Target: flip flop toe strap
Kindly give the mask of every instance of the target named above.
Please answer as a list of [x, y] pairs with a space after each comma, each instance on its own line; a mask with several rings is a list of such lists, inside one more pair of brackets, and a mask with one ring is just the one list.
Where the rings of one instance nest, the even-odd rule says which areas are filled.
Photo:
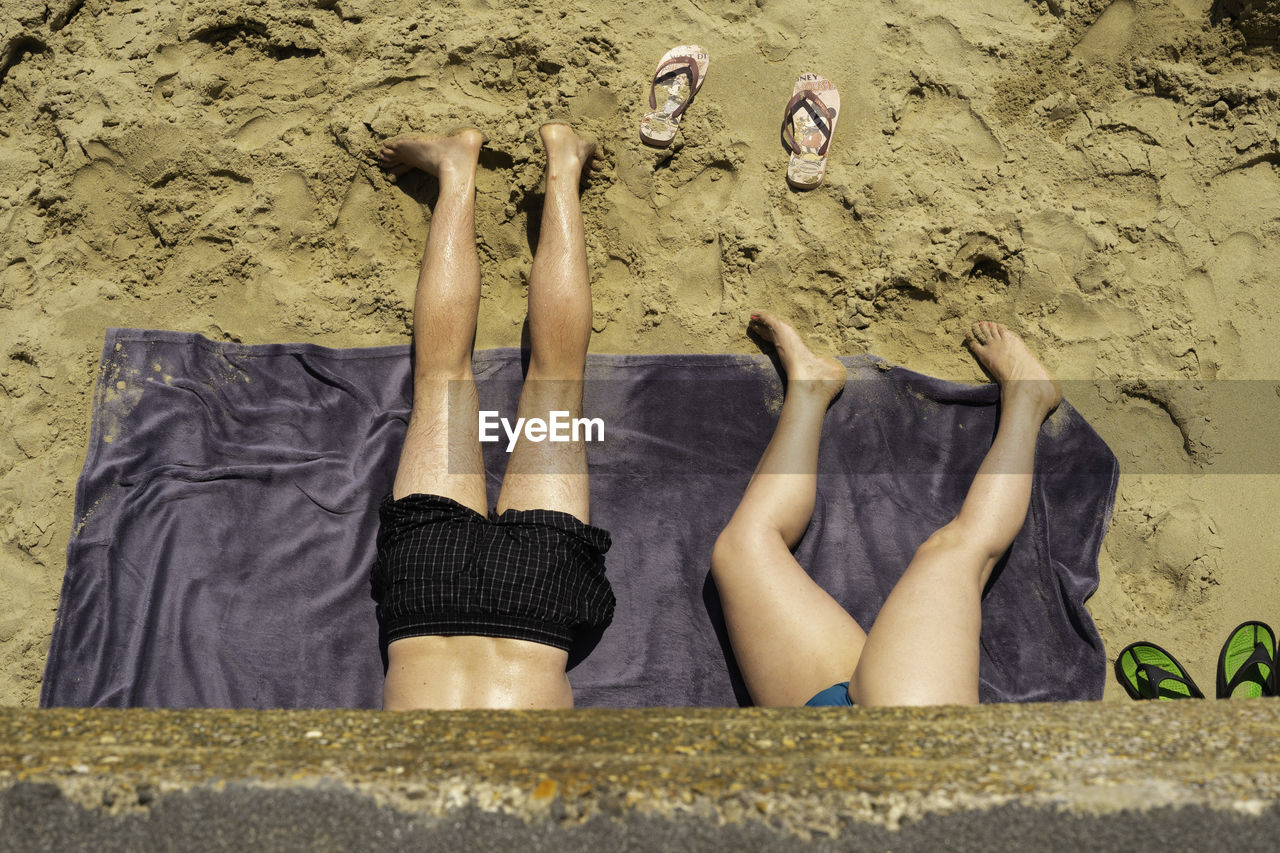
[[796, 141], [792, 127], [794, 117], [798, 110], [807, 104], [815, 110], [825, 121], [826, 126], [823, 130], [824, 140], [816, 153], [820, 156], [825, 156], [832, 137], [831, 128], [833, 117], [833, 113], [823, 102], [820, 97], [811, 90], [802, 90], [789, 100], [784, 111], [783, 128], [783, 138], [789, 150], [795, 154], [803, 154], [803, 150]]
[[657, 110], [656, 85], [665, 76], [686, 73], [690, 75], [690, 85], [688, 94], [677, 108], [671, 114], [670, 118], [678, 118], [686, 109], [698, 87], [699, 73], [697, 60], [689, 56], [678, 56], [667, 60], [661, 64], [654, 73], [649, 99], [650, 110]]
[[1191, 697], [1196, 698], [1203, 698], [1203, 695], [1196, 685], [1189, 679], [1155, 664], [1138, 663], [1138, 670], [1145, 675], [1152, 694], [1149, 698], [1154, 699], [1160, 698], [1159, 692], [1160, 686], [1164, 681], [1172, 681], [1186, 687]]
[[[1255, 645], [1253, 653], [1237, 670], [1235, 674], [1226, 686], [1226, 695], [1230, 696], [1240, 684], [1255, 680], [1245, 676], [1252, 670], [1256, 671], [1257, 665], [1266, 665], [1270, 673], [1274, 673], [1275, 662], [1272, 655], [1263, 642]], [[1270, 683], [1273, 677], [1269, 677], [1260, 683], [1264, 695], [1270, 695]]]

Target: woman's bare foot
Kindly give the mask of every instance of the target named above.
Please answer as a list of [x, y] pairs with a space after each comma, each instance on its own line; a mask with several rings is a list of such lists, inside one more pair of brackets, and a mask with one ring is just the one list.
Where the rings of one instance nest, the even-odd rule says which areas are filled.
[[379, 164], [388, 174], [388, 179], [394, 182], [399, 177], [416, 168], [442, 178], [451, 173], [474, 174], [483, 137], [478, 129], [467, 128], [446, 136], [434, 136], [422, 134], [407, 135], [385, 142], [378, 155]]
[[847, 377], [847, 370], [844, 365], [833, 357], [817, 355], [811, 351], [797, 333], [789, 324], [766, 312], [757, 312], [750, 315], [749, 331], [772, 343], [778, 354], [787, 378], [787, 394], [797, 391], [815, 391], [830, 401], [844, 388]]
[[547, 184], [572, 177], [574, 181], [587, 178], [598, 169], [599, 161], [596, 142], [590, 138], [579, 134], [569, 125], [561, 123], [549, 123], [541, 126], [539, 131], [547, 153]]
[[988, 321], [979, 321], [973, 325], [965, 340], [970, 350], [1000, 386], [1002, 399], [1006, 404], [1023, 399], [1037, 408], [1042, 418], [1048, 415], [1060, 402], [1062, 395], [1059, 384], [1031, 352], [1019, 336], [1001, 324]]

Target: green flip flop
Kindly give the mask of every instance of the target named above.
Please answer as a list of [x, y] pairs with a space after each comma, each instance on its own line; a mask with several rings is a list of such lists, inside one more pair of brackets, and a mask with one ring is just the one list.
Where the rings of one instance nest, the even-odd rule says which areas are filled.
[[1205, 698], [1184, 667], [1169, 653], [1155, 644], [1146, 642], [1135, 642], [1124, 648], [1116, 659], [1115, 672], [1117, 679], [1131, 697], [1136, 700]]
[[1272, 696], [1277, 695], [1277, 678], [1275, 666], [1276, 650], [1276, 637], [1270, 626], [1258, 621], [1245, 621], [1235, 628], [1222, 648], [1217, 667], [1217, 698], [1223, 698]]

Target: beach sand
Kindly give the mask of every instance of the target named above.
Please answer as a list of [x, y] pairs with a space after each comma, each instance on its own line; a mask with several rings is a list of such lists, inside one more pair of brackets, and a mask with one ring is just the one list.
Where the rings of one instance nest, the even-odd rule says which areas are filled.
[[[17, 0], [0, 14], [0, 704], [35, 705], [71, 534], [74, 486], [86, 451], [93, 385], [105, 327], [180, 329], [243, 343], [302, 341], [341, 347], [405, 343], [432, 182], [414, 177], [392, 186], [372, 163], [378, 141], [396, 134], [477, 125], [487, 137], [478, 187], [478, 226], [484, 285], [478, 347], [518, 343], [543, 169], [537, 125], [565, 119], [603, 142], [604, 170], [583, 195], [595, 299], [593, 352], [755, 352], [743, 331], [748, 311], [764, 307], [792, 320], [816, 348], [843, 354], [867, 352], [946, 379], [986, 381], [959, 341], [972, 317], [992, 317], [1020, 331], [1118, 456], [1123, 473], [1091, 610], [1113, 657], [1126, 642], [1147, 638], [1174, 652], [1209, 692], [1218, 650], [1230, 627], [1251, 617], [1280, 625], [1280, 527], [1269, 518], [1280, 497], [1280, 346], [1276, 346], [1280, 233], [1278, 2], [1102, 0], [861, 0], [673, 0], [406, 3], [363, 0]], [[779, 120], [797, 75], [812, 70], [837, 83], [843, 104], [823, 186], [805, 194], [787, 188]], [[712, 67], [671, 148], [655, 151], [638, 140], [651, 71], [668, 47], [695, 42], [709, 50]], [[1107, 699], [1128, 702], [1109, 675]]]

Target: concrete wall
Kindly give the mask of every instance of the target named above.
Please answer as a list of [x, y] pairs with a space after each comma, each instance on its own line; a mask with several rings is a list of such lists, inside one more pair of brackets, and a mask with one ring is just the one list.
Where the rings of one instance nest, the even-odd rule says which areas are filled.
[[1094, 703], [919, 709], [383, 713], [339, 711], [294, 712], [94, 710], [0, 710], [0, 850], [315, 850], [679, 849], [1006, 850], [1074, 848], [1275, 850], [1280, 836], [1279, 702], [1264, 699], [1232, 702]]

